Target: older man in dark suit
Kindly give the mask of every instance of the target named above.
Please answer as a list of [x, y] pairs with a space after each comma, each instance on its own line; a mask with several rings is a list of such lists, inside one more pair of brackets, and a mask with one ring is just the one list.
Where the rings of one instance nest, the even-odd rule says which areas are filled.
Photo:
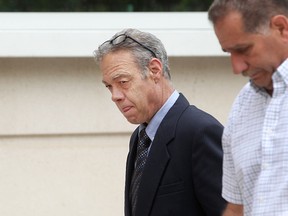
[[130, 123], [140, 124], [131, 136], [126, 172], [125, 199], [125, 216], [202, 216], [206, 215], [215, 216], [220, 215], [226, 204], [221, 196], [222, 176], [222, 158], [221, 139], [223, 127], [217, 120], [207, 113], [189, 104], [185, 97], [174, 88], [171, 82], [170, 71], [166, 51], [160, 40], [152, 34], [133, 29], [126, 29], [113, 36], [110, 40], [106, 41], [95, 51], [96, 59], [99, 64], [105, 86], [111, 91], [113, 101]]

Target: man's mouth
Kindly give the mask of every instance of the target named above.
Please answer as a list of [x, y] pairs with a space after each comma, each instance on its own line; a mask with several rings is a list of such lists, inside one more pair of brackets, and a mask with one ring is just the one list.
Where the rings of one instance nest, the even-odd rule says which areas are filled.
[[253, 79], [257, 78], [258, 74], [258, 72], [256, 71], [243, 71], [242, 74], [243, 76], [248, 77], [253, 80]]
[[122, 112], [125, 113], [129, 111], [132, 107], [133, 106], [127, 106], [122, 108]]

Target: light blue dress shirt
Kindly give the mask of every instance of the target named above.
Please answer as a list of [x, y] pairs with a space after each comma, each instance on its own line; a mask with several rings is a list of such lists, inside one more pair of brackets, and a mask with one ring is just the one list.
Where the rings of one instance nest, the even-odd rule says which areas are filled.
[[[149, 123], [146, 128], [146, 132], [150, 139], [152, 143], [149, 148], [149, 151], [153, 143], [154, 138], [159, 126], [163, 119], [179, 97], [179, 92], [176, 90], [174, 90], [174, 91], [165, 103], [161, 108], [154, 116]], [[139, 126], [139, 132], [145, 127], [144, 123]]]

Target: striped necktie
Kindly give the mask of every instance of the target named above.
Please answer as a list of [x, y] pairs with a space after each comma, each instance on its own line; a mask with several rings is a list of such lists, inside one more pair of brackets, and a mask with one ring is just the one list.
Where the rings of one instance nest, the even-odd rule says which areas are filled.
[[132, 216], [135, 216], [135, 211], [137, 202], [138, 194], [138, 189], [141, 181], [142, 173], [144, 169], [146, 161], [148, 154], [148, 149], [151, 142], [151, 141], [147, 134], [146, 133], [145, 128], [141, 130], [138, 142], [136, 155], [134, 172], [133, 172], [131, 184], [130, 189], [130, 195], [132, 210]]

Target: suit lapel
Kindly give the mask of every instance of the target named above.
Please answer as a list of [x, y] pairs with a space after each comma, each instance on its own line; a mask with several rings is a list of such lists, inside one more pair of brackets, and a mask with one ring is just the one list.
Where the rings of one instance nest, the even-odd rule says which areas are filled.
[[181, 114], [189, 104], [187, 100], [180, 93], [180, 96], [176, 102], [172, 107], [164, 118], [159, 127], [157, 131], [152, 145], [149, 154], [149, 156], [146, 162], [145, 169], [143, 173], [141, 183], [139, 187], [138, 202], [137, 200], [136, 215], [139, 216], [148, 216], [150, 211], [162, 177], [170, 158], [167, 146], [171, 140], [175, 137], [175, 133], [177, 125], [176, 123]]
[[137, 128], [132, 135], [130, 141], [129, 149], [129, 153], [127, 157], [126, 167], [125, 190], [125, 216], [129, 216], [131, 215], [130, 208], [131, 210], [129, 194], [131, 181], [132, 175], [134, 168], [134, 162], [136, 154], [137, 145], [138, 137], [138, 129], [140, 128]]
[[141, 183], [139, 187], [137, 204], [136, 211], [136, 215], [143, 216], [148, 216], [156, 193], [159, 186], [162, 174], [165, 170], [165, 168], [170, 158], [167, 150], [166, 143], [164, 140], [152, 146], [145, 166], [145, 170], [142, 176]]

